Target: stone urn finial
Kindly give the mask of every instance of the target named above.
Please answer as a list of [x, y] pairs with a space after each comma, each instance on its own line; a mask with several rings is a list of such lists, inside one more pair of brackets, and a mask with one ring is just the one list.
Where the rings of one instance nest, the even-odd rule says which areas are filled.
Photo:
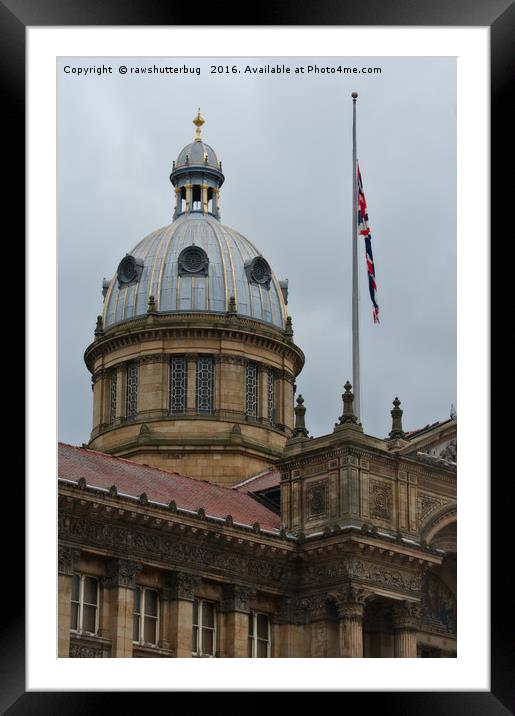
[[342, 395], [343, 404], [344, 406], [343, 415], [339, 419], [339, 424], [356, 424], [358, 421], [356, 416], [353, 411], [353, 407], [354, 395], [352, 392], [352, 386], [348, 380], [347, 381], [344, 386], [345, 391]]
[[292, 438], [303, 437], [308, 437], [309, 433], [305, 426], [305, 419], [306, 407], [304, 407], [304, 400], [301, 394], [296, 399], [297, 404], [294, 409], [295, 415], [295, 426], [292, 434]]
[[394, 407], [391, 411], [392, 421], [392, 429], [389, 434], [390, 439], [405, 439], [405, 434], [402, 427], [402, 419], [403, 411], [400, 407], [401, 402], [397, 396], [392, 403]]

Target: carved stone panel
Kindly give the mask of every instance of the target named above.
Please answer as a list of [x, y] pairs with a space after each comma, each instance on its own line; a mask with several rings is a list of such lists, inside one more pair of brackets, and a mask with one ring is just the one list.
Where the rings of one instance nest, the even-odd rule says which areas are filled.
[[326, 480], [320, 480], [307, 485], [306, 490], [306, 513], [307, 519], [311, 519], [325, 515], [328, 510], [328, 484]]
[[392, 505], [393, 503], [392, 490], [391, 486], [385, 483], [371, 480], [370, 483], [370, 497], [369, 501], [370, 507], [370, 517], [384, 521], [390, 521], [392, 518]]

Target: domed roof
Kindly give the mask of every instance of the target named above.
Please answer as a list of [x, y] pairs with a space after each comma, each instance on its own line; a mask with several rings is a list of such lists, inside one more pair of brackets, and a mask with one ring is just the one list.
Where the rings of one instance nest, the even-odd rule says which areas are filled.
[[287, 315], [282, 291], [278, 281], [261, 255], [250, 241], [233, 229], [225, 226], [208, 214], [190, 213], [181, 216], [171, 224], [155, 231], [142, 240], [122, 261], [116, 274], [105, 288], [103, 323], [104, 329], [123, 321], [146, 315], [149, 296], [154, 295], [157, 313], [171, 313], [185, 311], [223, 313], [228, 311], [231, 296], [235, 297], [237, 313], [284, 329]]
[[201, 140], [199, 141], [196, 140], [184, 147], [178, 155], [175, 166], [176, 169], [187, 166], [198, 165], [208, 166], [219, 169], [219, 163], [216, 154], [212, 148]]

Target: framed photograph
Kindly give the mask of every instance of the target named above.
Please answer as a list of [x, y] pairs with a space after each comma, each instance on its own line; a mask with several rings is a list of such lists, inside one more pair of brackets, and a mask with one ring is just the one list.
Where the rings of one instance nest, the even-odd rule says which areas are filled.
[[[489, 625], [489, 468], [487, 411], [477, 414], [476, 380], [488, 383], [487, 347], [488, 37], [495, 48], [494, 18], [477, 17], [469, 28], [418, 26], [414, 18], [384, 18], [389, 27], [351, 27], [317, 16], [318, 27], [303, 26], [293, 17], [264, 26], [187, 28], [153, 15], [124, 22], [103, 12], [95, 28], [79, 25], [68, 15], [48, 16], [48, 27], [6, 17], [8, 37], [27, 36], [29, 410], [26, 664], [10, 660], [8, 708], [14, 713], [32, 702], [66, 711], [62, 698], [72, 691], [253, 690], [257, 670], [263, 690], [389, 691], [390, 701], [415, 712], [446, 707], [500, 713], [511, 707], [508, 685], [502, 683], [505, 643]], [[59, 573], [57, 588], [44, 595], [36, 583]], [[183, 656], [237, 657], [228, 671], [222, 658], [198, 663]], [[457, 468], [456, 412], [460, 411], [460, 458]], [[50, 477], [54, 469], [59, 478], [59, 503]], [[474, 488], [460, 480], [461, 473], [474, 475]], [[502, 76], [503, 42], [495, 55]], [[311, 658], [325, 659], [314, 676]], [[136, 666], [127, 656], [154, 659]], [[58, 428], [47, 418], [54, 404]], [[468, 352], [474, 336], [482, 351]]]

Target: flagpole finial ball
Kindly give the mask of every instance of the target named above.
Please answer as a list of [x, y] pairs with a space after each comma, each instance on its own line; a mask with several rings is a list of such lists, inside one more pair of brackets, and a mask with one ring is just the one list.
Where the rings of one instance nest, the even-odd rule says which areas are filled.
[[352, 95], [351, 95], [353, 99], [356, 99], [358, 97], [358, 93], [356, 92], [352, 92]]

